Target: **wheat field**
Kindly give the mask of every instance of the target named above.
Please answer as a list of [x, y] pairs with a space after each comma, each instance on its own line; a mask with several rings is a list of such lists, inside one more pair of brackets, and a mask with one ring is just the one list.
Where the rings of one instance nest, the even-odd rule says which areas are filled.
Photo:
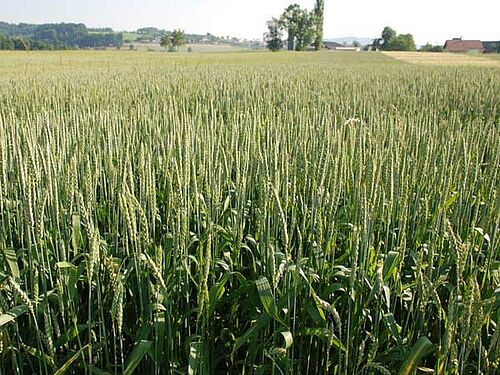
[[388, 56], [408, 63], [415, 64], [451, 66], [487, 66], [500, 68], [500, 61], [497, 54], [461, 53], [455, 53], [441, 52], [437, 53], [433, 52], [410, 52], [388, 51], [383, 53]]
[[489, 66], [411, 66], [379, 53], [250, 53], [174, 54], [138, 52], [74, 52], [0, 53], [0, 374], [415, 374], [494, 374], [500, 366], [500, 262], [499, 247], [500, 201], [500, 69]]

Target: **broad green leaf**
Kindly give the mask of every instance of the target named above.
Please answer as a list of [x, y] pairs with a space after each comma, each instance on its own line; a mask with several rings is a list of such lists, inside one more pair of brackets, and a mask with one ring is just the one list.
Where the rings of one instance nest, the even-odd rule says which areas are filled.
[[279, 314], [278, 316], [278, 310], [272, 293], [270, 284], [266, 277], [262, 276], [256, 281], [256, 285], [259, 295], [260, 299], [263, 305], [265, 311], [271, 316], [280, 322]]
[[19, 269], [17, 261], [17, 256], [15, 250], [11, 248], [8, 248], [0, 247], [9, 267], [11, 274], [11, 275], [15, 280], [19, 280], [20, 274]]
[[422, 359], [431, 353], [435, 350], [435, 348], [431, 341], [426, 337], [421, 337], [413, 346], [409, 353], [407, 355], [400, 369], [399, 375], [408, 375], [413, 373], [419, 364]]
[[395, 339], [398, 345], [398, 349], [402, 355], [404, 352], [403, 341], [400, 334], [399, 330], [399, 326], [398, 326], [392, 313], [386, 313], [388, 314], [384, 314], [384, 321], [392, 335]]
[[64, 363], [53, 375], [61, 375], [65, 373], [77, 359], [81, 356], [83, 351], [88, 347], [88, 344], [84, 346], [79, 350]]
[[232, 275], [232, 273], [226, 273], [219, 282], [215, 283], [210, 289], [209, 294], [209, 313], [211, 316], [214, 312], [216, 308], [218, 302], [223, 295], [225, 291], [225, 285], [229, 279]]
[[13, 321], [18, 317], [28, 311], [28, 307], [25, 305], [21, 305], [16, 307], [1, 315], [0, 316], [0, 327], [8, 323]]
[[383, 267], [383, 278], [386, 282], [389, 278], [395, 274], [400, 263], [400, 253], [398, 252], [393, 251], [389, 251], [385, 259]]
[[140, 340], [137, 344], [129, 357], [125, 366], [124, 375], [131, 375], [147, 353], [150, 349], [152, 345], [152, 341]]

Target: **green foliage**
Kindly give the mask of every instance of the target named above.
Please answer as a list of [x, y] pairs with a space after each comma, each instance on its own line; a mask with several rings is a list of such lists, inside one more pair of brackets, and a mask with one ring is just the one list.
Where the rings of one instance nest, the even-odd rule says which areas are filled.
[[396, 31], [390, 27], [388, 26], [386, 26], [383, 30], [381, 35], [384, 45], [389, 45], [397, 36]]
[[115, 47], [119, 48], [123, 43], [123, 34], [106, 31], [95, 31], [95, 29], [87, 29], [84, 24], [63, 23], [59, 24], [42, 24], [38, 25], [30, 24], [12, 24], [0, 22], [0, 34], [5, 34], [12, 41], [12, 45], [2, 46], [2, 39], [0, 36], [0, 49], [33, 50], [42, 50], [84, 48]]
[[386, 47], [386, 50], [399, 51], [415, 51], [416, 49], [415, 43], [411, 34], [400, 34], [389, 42]]
[[443, 46], [439, 45], [432, 45], [428, 43], [420, 47], [419, 51], [422, 52], [443, 52]]
[[416, 49], [415, 43], [412, 34], [401, 34], [397, 35], [395, 30], [387, 26], [386, 26], [382, 32], [381, 37], [382, 41], [381, 48], [387, 51], [415, 51]]
[[437, 374], [498, 373], [500, 285], [499, 247], [500, 77], [494, 66], [444, 68], [403, 64], [382, 54], [332, 53], [291, 54], [245, 53], [183, 55], [158, 53], [81, 51], [68, 53], [0, 53], [0, 374], [17, 374], [352, 374], [433, 372]]
[[288, 49], [294, 49], [297, 51], [303, 51], [309, 46], [310, 46], [316, 34], [316, 24], [314, 14], [307, 11], [307, 9], [301, 9], [298, 4], [292, 4], [286, 8], [280, 19], [281, 26], [288, 32]]
[[278, 19], [274, 18], [267, 23], [268, 28], [268, 32], [264, 34], [264, 39], [266, 43], [267, 48], [272, 51], [275, 52], [280, 50], [284, 47], [284, 43], [282, 39], [283, 35], [281, 27]]
[[161, 37], [160, 44], [161, 46], [168, 49], [170, 51], [177, 51], [179, 47], [184, 45], [186, 41], [185, 39], [185, 35], [184, 31], [180, 30], [173, 30], [175, 31], [164, 33], [166, 34]]
[[320, 50], [322, 48], [323, 44], [323, 35], [324, 13], [324, 0], [316, 0], [315, 6], [314, 9], [314, 14], [316, 26], [316, 28], [314, 44], [316, 50]]
[[273, 51], [277, 51], [283, 47], [282, 35], [285, 31], [287, 34], [287, 46], [289, 50], [303, 51], [307, 49], [314, 43], [316, 51], [322, 47], [323, 29], [323, 16], [324, 6], [323, 1], [318, 1], [314, 10], [310, 12], [305, 9], [300, 8], [299, 4], [292, 4], [288, 6], [278, 20], [274, 18], [268, 22], [268, 33], [265, 34], [266, 43], [268, 48]]

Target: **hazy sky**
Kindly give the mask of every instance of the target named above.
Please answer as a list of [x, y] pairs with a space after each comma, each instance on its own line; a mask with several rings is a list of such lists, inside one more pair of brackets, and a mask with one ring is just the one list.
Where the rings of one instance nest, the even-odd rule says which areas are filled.
[[[140, 27], [151, 26], [167, 29], [181, 28], [188, 32], [204, 34], [208, 32], [217, 35], [228, 35], [249, 38], [261, 38], [266, 29], [266, 21], [273, 16], [279, 15], [286, 6], [294, 1], [290, 0], [91, 0], [0, 0], [0, 20], [15, 23], [82, 22], [92, 27], [109, 26], [117, 30], [134, 30]], [[325, 0], [325, 37], [340, 37], [345, 36], [374, 37], [379, 35], [384, 26], [389, 25], [399, 33], [412, 33], [418, 45], [427, 42], [442, 44], [446, 38], [461, 36], [467, 39], [500, 40], [500, 0], [494, 0], [381, 0], [377, 1], [363, 0]], [[296, 0], [302, 6], [312, 10], [315, 0]]]

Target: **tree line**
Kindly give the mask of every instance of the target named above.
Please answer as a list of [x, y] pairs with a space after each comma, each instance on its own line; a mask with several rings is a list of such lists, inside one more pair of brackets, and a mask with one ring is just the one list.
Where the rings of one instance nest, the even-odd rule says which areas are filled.
[[114, 32], [108, 28], [104, 29], [89, 29], [83, 24], [66, 23], [52, 24], [42, 24], [38, 25], [22, 23], [18, 24], [11, 24], [4, 22], [0, 22], [0, 49], [22, 50], [33, 49], [45, 50], [58, 49], [89, 48], [115, 47], [120, 48], [123, 43], [123, 34]]
[[0, 50], [51, 50], [55, 49], [53, 45], [48, 43], [32, 40], [32, 39], [16, 37], [17, 38], [10, 38], [0, 33]]

